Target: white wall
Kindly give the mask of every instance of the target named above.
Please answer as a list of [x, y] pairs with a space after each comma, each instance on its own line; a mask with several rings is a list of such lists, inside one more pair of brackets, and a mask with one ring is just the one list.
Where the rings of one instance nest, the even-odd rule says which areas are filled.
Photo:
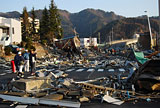
[[2, 37], [2, 29], [0, 27], [0, 40]]
[[81, 44], [81, 46], [87, 47], [91, 45], [96, 46], [97, 46], [97, 38], [80, 38]]
[[[13, 35], [11, 35], [12, 39], [12, 43], [15, 42], [20, 43], [22, 41], [21, 30], [21, 22], [13, 19], [11, 19], [11, 25], [10, 29], [11, 33], [9, 33]], [[14, 28], [14, 35], [13, 33], [12, 28]]]
[[[9, 44], [10, 44], [14, 43], [12, 42], [19, 43], [22, 41], [21, 30], [21, 22], [17, 20], [10, 18], [6, 18], [0, 17], [0, 23], [3, 25], [8, 25], [6, 27], [10, 28], [9, 29], [9, 34], [10, 40]], [[3, 34], [2, 35], [2, 30], [0, 27], [0, 40], [2, 38]], [[13, 27], [14, 29], [14, 35], [13, 32]]]

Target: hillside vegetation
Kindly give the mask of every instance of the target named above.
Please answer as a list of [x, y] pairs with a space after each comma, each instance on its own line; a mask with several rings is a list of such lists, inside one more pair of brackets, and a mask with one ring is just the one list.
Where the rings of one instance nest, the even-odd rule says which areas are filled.
[[[60, 18], [61, 18], [62, 26], [64, 30], [64, 36], [70, 36], [74, 35], [74, 27], [78, 33], [80, 37], [85, 37], [90, 35], [94, 33], [99, 30], [107, 24], [112, 21], [117, 20], [124, 18], [124, 17], [117, 15], [113, 12], [106, 12], [102, 10], [89, 9], [85, 9], [77, 13], [71, 13], [65, 10], [59, 10]], [[22, 15], [19, 12], [13, 11], [14, 12], [0, 13], [0, 16], [10, 18], [18, 18]], [[38, 19], [41, 19], [42, 17], [42, 11], [44, 10], [35, 10], [35, 13]], [[31, 12], [29, 12], [29, 16], [31, 16]]]
[[[98, 36], [98, 32], [100, 32], [101, 36], [101, 40], [102, 42], [107, 41], [109, 40], [109, 36], [111, 36], [111, 32], [113, 27], [113, 39], [116, 40], [124, 39], [128, 39], [132, 38], [132, 36], [136, 33], [141, 33], [150, 31], [148, 29], [148, 22], [146, 18], [124, 18], [126, 19], [122, 19], [120, 20], [114, 21], [110, 23], [105, 26], [100, 30], [93, 34], [94, 37], [97, 37]], [[152, 33], [155, 35], [159, 30], [159, 24], [158, 20], [154, 19], [152, 19], [150, 20], [151, 24]]]
[[[74, 27], [78, 33], [80, 37], [88, 37], [92, 35], [93, 37], [97, 37], [99, 31], [101, 35], [101, 42], [108, 41], [109, 38], [107, 38], [111, 35], [112, 27], [113, 29], [114, 36], [113, 38], [114, 40], [125, 39], [133, 38], [131, 37], [135, 34], [134, 33], [144, 32], [148, 31], [148, 24], [146, 16], [137, 17], [133, 18], [126, 18], [122, 16], [118, 15], [117, 15], [113, 12], [106, 12], [102, 10], [89, 9], [85, 9], [77, 13], [71, 13], [65, 10], [59, 10], [60, 17], [61, 19], [62, 27], [64, 30], [64, 36], [70, 36], [74, 35]], [[154, 33], [154, 34], [159, 31], [159, 24], [158, 19], [157, 17], [153, 17], [149, 19], [151, 19], [151, 23], [152, 33]], [[1, 16], [9, 18], [18, 18], [22, 15], [21, 14], [15, 11], [11, 12], [3, 13], [0, 13], [0, 17]], [[36, 15], [38, 19], [41, 19], [42, 15], [42, 10], [35, 10]], [[31, 14], [29, 11], [29, 15]]]

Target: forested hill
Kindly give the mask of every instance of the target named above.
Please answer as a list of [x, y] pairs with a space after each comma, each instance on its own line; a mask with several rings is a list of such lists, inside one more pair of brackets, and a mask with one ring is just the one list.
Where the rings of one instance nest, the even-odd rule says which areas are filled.
[[[59, 10], [61, 20], [63, 29], [64, 29], [64, 36], [69, 36], [74, 35], [73, 29], [76, 28], [76, 30], [79, 34], [80, 37], [87, 37], [91, 35], [96, 38], [99, 31], [101, 34], [101, 41], [107, 41], [113, 27], [114, 39], [114, 40], [123, 39], [121, 38], [125, 39], [132, 38], [133, 34], [139, 32], [143, 32], [148, 31], [148, 24], [146, 16], [144, 16], [133, 18], [126, 18], [122, 16], [118, 15], [117, 15], [113, 12], [106, 12], [102, 10], [89, 9], [85, 9], [77, 13], [71, 13], [65, 10]], [[12, 11], [14, 12], [0, 13], [0, 16], [10, 18], [18, 18], [22, 15], [18, 12], [16, 11]], [[151, 19], [151, 23], [152, 33], [158, 32], [159, 27], [158, 24], [158, 19], [157, 17], [153, 17], [149, 19]], [[36, 15], [38, 19], [41, 19], [42, 14], [42, 10], [35, 10]]]
[[[85, 9], [77, 13], [71, 13], [65, 10], [59, 10], [60, 16], [62, 22], [62, 26], [64, 30], [64, 36], [69, 36], [74, 35], [73, 30], [75, 28], [77, 29], [75, 30], [79, 33], [80, 37], [85, 37], [90, 35], [101, 29], [103, 27], [108, 23], [112, 21], [117, 20], [124, 18], [124, 17], [117, 15], [113, 12], [106, 12], [102, 10], [89, 9]], [[0, 13], [0, 16], [10, 18], [18, 18], [22, 15], [19, 12], [13, 11], [14, 12]], [[42, 10], [35, 10], [36, 15], [38, 19], [41, 19], [42, 15]], [[30, 12], [29, 13], [30, 15]]]
[[[148, 29], [148, 23], [147, 18], [143, 17], [144, 18], [127, 18], [115, 21], [112, 22], [103, 27], [102, 29], [93, 34], [93, 37], [98, 37], [98, 32], [100, 32], [101, 36], [101, 41], [108, 41], [109, 39], [110, 34], [111, 36], [112, 27], [113, 29], [113, 39], [115, 40], [124, 39], [128, 39], [132, 38], [132, 36], [136, 33], [141, 33], [150, 31]], [[150, 23], [151, 21], [151, 25], [152, 33], [154, 34], [158, 33], [159, 29], [159, 21], [155, 18], [151, 18]]]

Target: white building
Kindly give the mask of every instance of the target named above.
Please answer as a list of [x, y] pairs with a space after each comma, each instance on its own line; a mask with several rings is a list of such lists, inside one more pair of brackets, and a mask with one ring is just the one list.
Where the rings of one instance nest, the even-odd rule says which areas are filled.
[[82, 47], [96, 46], [97, 46], [97, 38], [80, 38], [80, 42]]
[[[35, 19], [34, 24], [35, 22], [35, 28], [37, 34], [40, 27], [40, 20], [39, 19]], [[32, 20], [34, 20], [30, 17], [28, 17], [28, 20], [30, 24], [32, 24]], [[21, 17], [20, 20], [21, 24], [23, 21], [23, 19]]]
[[20, 43], [22, 41], [21, 32], [21, 22], [15, 19], [9, 18], [0, 17], [0, 44], [4, 46], [6, 46], [10, 44], [16, 43]]
[[[35, 22], [35, 29], [37, 33], [38, 31], [40, 26], [40, 22], [39, 19], [35, 19], [34, 24]], [[29, 23], [32, 23], [32, 18], [30, 17], [28, 17], [29, 21]]]

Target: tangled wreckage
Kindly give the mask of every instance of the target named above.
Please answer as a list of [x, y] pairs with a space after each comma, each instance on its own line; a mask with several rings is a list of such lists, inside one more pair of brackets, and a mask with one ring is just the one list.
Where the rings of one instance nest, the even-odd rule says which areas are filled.
[[[106, 104], [122, 105], [127, 102], [134, 102], [134, 104], [139, 100], [143, 100], [149, 102], [160, 98], [159, 89], [160, 91], [160, 58], [155, 58], [146, 59], [142, 53], [132, 52], [134, 55], [134, 57], [126, 56], [128, 53], [119, 52], [118, 54], [105, 53], [98, 51], [100, 50], [86, 49], [85, 48], [80, 50], [82, 57], [75, 53], [71, 60], [67, 58], [67, 54], [62, 57], [61, 53], [57, 53], [60, 49], [52, 52], [57, 52], [49, 58], [38, 59], [36, 68], [37, 68], [35, 76], [31, 76], [26, 73], [24, 78], [17, 78], [15, 73], [13, 73], [9, 81], [2, 81], [0, 88], [0, 98], [2, 99], [2, 103], [7, 101], [12, 102], [11, 107], [17, 104], [28, 105], [44, 105], [60, 107], [73, 107], [78, 108], [82, 106], [83, 108], [83, 104], [95, 102], [95, 100], [97, 104], [107, 103]], [[10, 68], [9, 63], [8, 64], [1, 60], [6, 65], [1, 65], [0, 69], [5, 68], [6, 70]], [[70, 41], [66, 41], [66, 43], [61, 47], [65, 48]]]

